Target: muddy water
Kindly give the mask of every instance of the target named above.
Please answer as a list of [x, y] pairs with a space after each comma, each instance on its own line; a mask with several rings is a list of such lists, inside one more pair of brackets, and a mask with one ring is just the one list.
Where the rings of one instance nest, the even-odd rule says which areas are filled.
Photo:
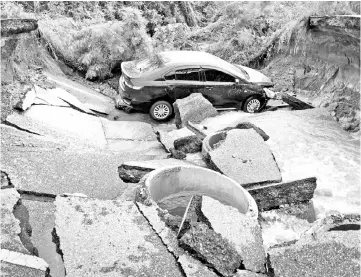
[[[282, 174], [283, 181], [295, 180], [313, 176], [317, 177], [317, 187], [314, 195], [313, 202], [317, 219], [321, 218], [330, 213], [337, 212], [345, 213], [360, 212], [360, 139], [352, 136], [341, 128], [339, 124], [333, 120], [325, 109], [314, 109], [299, 111], [292, 111], [285, 109], [250, 115], [240, 112], [231, 112], [222, 114], [218, 117], [206, 119], [202, 124], [207, 127], [207, 132], [211, 133], [229, 126], [234, 126], [241, 121], [248, 121], [263, 129], [270, 137], [267, 143], [274, 155]], [[310, 226], [308, 222], [291, 216], [281, 215], [273, 212], [267, 214], [263, 223], [263, 237], [266, 245], [270, 245], [299, 238], [300, 234]]]

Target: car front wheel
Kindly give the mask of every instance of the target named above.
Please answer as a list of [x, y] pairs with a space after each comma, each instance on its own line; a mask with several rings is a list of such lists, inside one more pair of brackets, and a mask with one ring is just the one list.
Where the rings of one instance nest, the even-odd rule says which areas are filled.
[[158, 121], [164, 121], [168, 119], [169, 119], [173, 112], [173, 110], [172, 106], [169, 102], [165, 101], [161, 100], [163, 101], [158, 101], [153, 104], [150, 109], [150, 116], [154, 119]]
[[262, 100], [258, 97], [257, 96], [253, 96], [249, 98], [245, 101], [245, 102], [243, 106], [243, 111], [246, 112], [251, 113], [255, 113], [261, 111], [261, 110], [263, 106]]

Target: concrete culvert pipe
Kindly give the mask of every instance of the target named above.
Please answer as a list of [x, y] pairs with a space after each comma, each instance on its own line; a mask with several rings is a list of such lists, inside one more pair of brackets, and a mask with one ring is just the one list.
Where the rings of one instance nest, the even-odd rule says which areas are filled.
[[205, 155], [214, 148], [215, 145], [226, 138], [227, 133], [222, 131], [222, 132], [215, 133], [207, 136], [204, 139], [202, 145], [202, 154]]
[[237, 208], [239, 212], [253, 218], [258, 218], [258, 209], [254, 199], [252, 197], [247, 191], [232, 179], [215, 171], [195, 166], [168, 166], [152, 171], [145, 180], [145, 185], [150, 193], [150, 197], [154, 202], [158, 203], [171, 196], [200, 195], [205, 195], [213, 198], [224, 204]]

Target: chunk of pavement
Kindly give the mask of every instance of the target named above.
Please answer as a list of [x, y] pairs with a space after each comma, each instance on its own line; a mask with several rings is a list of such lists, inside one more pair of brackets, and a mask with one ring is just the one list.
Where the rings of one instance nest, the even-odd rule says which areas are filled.
[[176, 159], [170, 158], [168, 159], [151, 160], [145, 161], [133, 161], [125, 162], [118, 167], [119, 177], [125, 182], [138, 183], [141, 179], [143, 177], [148, 173], [156, 169], [166, 166], [171, 166], [180, 165], [178, 166], [186, 165], [190, 165], [190, 163]]
[[266, 142], [269, 138], [269, 137], [262, 129], [251, 123], [247, 122], [243, 122], [238, 124], [234, 127], [228, 127], [222, 130], [223, 131], [227, 131], [233, 129], [254, 129]]
[[287, 245], [274, 246], [268, 250], [269, 260], [269, 267], [272, 268], [275, 277], [284, 276], [291, 276], [295, 277], [306, 276], [360, 276], [360, 230], [336, 231], [327, 231], [318, 233], [308, 236], [301, 237], [297, 242]]
[[24, 246], [21, 241], [19, 235], [21, 232], [20, 224], [19, 220], [14, 217], [13, 211], [15, 207], [18, 203], [20, 199], [20, 195], [15, 188], [7, 188], [5, 189], [1, 189], [0, 193], [1, 201], [1, 249], [6, 249], [12, 251], [19, 252], [25, 254], [30, 254], [28, 250]]
[[217, 110], [213, 106], [210, 102], [203, 97], [201, 93], [194, 93], [189, 96], [185, 98], [176, 100], [177, 101], [173, 104], [175, 113], [175, 123], [178, 129], [186, 126], [187, 122], [190, 121], [193, 123], [199, 123], [206, 118], [214, 116], [218, 114]]
[[255, 272], [265, 272], [266, 255], [264, 249], [261, 229], [257, 220], [248, 217], [241, 213], [235, 208], [221, 203], [211, 197], [203, 196], [201, 211], [211, 224], [212, 229], [233, 245], [242, 258], [242, 262], [245, 268], [246, 269]]
[[180, 239], [179, 242], [180, 246], [192, 254], [200, 260], [208, 264], [224, 276], [232, 276], [234, 273], [241, 265], [242, 258], [237, 252], [233, 245], [224, 240], [220, 234], [218, 234], [212, 230], [204, 223], [199, 222], [197, 223], [191, 223], [190, 228]]
[[43, 270], [26, 266], [21, 265], [8, 262], [1, 260], [0, 265], [1, 263], [1, 276], [22, 277], [46, 277], [50, 276], [49, 274], [49, 270]]
[[167, 158], [171, 155], [165, 151], [161, 144], [157, 141], [150, 141], [128, 140], [121, 140], [107, 139], [107, 149], [108, 149], [114, 152], [119, 152], [137, 155], [147, 157], [147, 159], [163, 159]]
[[157, 140], [156, 135], [151, 125], [147, 123], [142, 122], [126, 121], [111, 121], [107, 119], [102, 118], [101, 121], [104, 129], [105, 137], [108, 139], [130, 140], [147, 141], [153, 141]]
[[347, 230], [360, 230], [361, 221], [360, 220], [360, 214], [344, 214], [338, 213], [340, 214], [332, 214], [325, 217], [314, 222], [312, 226], [309, 230], [305, 232], [305, 235], [311, 235], [323, 232], [330, 231], [335, 231], [340, 230], [338, 231]]
[[181, 160], [185, 159], [187, 155], [182, 151], [177, 150], [173, 148], [170, 149], [171, 157], [173, 158]]
[[259, 136], [255, 130], [251, 129], [241, 130], [235, 129], [227, 132], [227, 136], [220, 146], [208, 153], [207, 159], [211, 167], [233, 179], [241, 185], [246, 188], [262, 183], [276, 183], [281, 182], [282, 179], [280, 171], [274, 158], [272, 153], [263, 139]]
[[16, 109], [17, 108], [23, 111], [27, 110], [35, 101], [36, 97], [36, 94], [34, 89], [29, 89], [31, 90], [26, 91], [19, 101], [16, 105]]
[[286, 93], [279, 93], [279, 97], [283, 100], [282, 101], [290, 105], [293, 109], [298, 110], [310, 109], [314, 108], [314, 107], [307, 103], [302, 101], [301, 100]]
[[202, 141], [199, 137], [195, 135], [190, 135], [192, 136], [187, 136], [182, 138], [176, 139], [174, 142], [174, 148], [177, 150], [187, 153], [193, 153], [200, 152], [202, 149]]
[[170, 151], [171, 150], [169, 149], [174, 148], [174, 141], [180, 138], [190, 136], [195, 134], [187, 128], [184, 127], [184, 128], [173, 130], [169, 132], [162, 131], [160, 130], [158, 131], [159, 139], [162, 144], [169, 153]]
[[58, 97], [56, 93], [53, 93], [53, 91], [42, 88], [36, 85], [35, 84], [36, 97], [35, 104], [45, 104], [53, 106], [68, 107], [70, 107], [70, 105]]
[[179, 276], [183, 276], [174, 257], [170, 253], [142, 215], [136, 206], [132, 201], [103, 200], [80, 197], [58, 197], [55, 201], [56, 208], [55, 217], [55, 230], [59, 240], [60, 249], [63, 253], [64, 265], [69, 276], [128, 276]]
[[255, 200], [260, 211], [264, 211], [272, 209], [277, 208], [282, 205], [289, 204], [294, 204], [306, 202], [312, 199], [317, 185], [315, 177], [308, 178], [285, 183], [275, 184], [261, 185], [255, 188], [248, 189], [248, 191], [252, 196]]
[[268, 275], [257, 273], [255, 273], [251, 271], [245, 270], [237, 270], [236, 274], [233, 275], [233, 277], [265, 277]]
[[186, 154], [186, 156], [185, 160], [195, 165], [197, 165], [206, 168], [208, 167], [206, 163], [203, 158], [203, 156], [200, 152], [198, 153], [192, 153]]

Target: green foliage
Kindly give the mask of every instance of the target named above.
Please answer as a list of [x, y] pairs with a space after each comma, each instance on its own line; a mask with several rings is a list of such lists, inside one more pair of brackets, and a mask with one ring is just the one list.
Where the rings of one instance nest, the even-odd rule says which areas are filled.
[[1, 19], [18, 18], [33, 18], [34, 16], [34, 14], [32, 14], [25, 12], [24, 7], [16, 2], [10, 1], [1, 1], [0, 4]]

